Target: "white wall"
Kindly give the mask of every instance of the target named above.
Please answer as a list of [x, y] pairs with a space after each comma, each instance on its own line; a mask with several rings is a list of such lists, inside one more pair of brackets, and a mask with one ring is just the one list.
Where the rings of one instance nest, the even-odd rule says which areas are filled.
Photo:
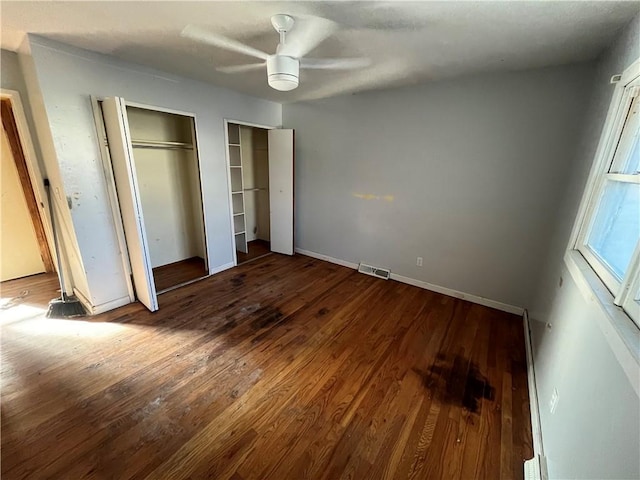
[[281, 105], [239, 94], [220, 88], [120, 61], [115, 58], [78, 49], [31, 35], [21, 50], [25, 73], [29, 72], [32, 82], [28, 85], [41, 100], [42, 116], [46, 116], [50, 132], [49, 138], [39, 139], [48, 145], [45, 155], [56, 159], [61, 172], [61, 182], [72, 203], [71, 214], [91, 301], [95, 305], [107, 304], [128, 297], [124, 269], [120, 260], [114, 222], [109, 205], [89, 96], [120, 96], [130, 101], [194, 113], [199, 146], [210, 265], [213, 270], [233, 262], [223, 125], [223, 118], [276, 126], [281, 123]]
[[[621, 34], [617, 42], [602, 57], [598, 65], [586, 121], [566, 183], [562, 201], [558, 204], [555, 229], [545, 266], [545, 273], [535, 301], [530, 305], [537, 385], [540, 403], [543, 442], [551, 479], [635, 479], [640, 478], [640, 400], [619, 363], [599, 325], [607, 321], [597, 305], [583, 296], [564, 264], [563, 259], [580, 200], [592, 163], [613, 92], [609, 80], [612, 75], [620, 73], [640, 56], [640, 15]], [[550, 413], [548, 403], [554, 388], [558, 389], [559, 401], [555, 414]]]
[[[361, 261], [390, 269], [393, 273], [523, 308], [530, 303], [551, 232], [553, 213], [563, 191], [569, 164], [581, 123], [593, 70], [591, 65], [575, 65], [557, 68], [477, 76], [407, 88], [361, 94], [283, 106], [283, 126], [296, 129], [295, 199], [296, 247], [357, 263]], [[424, 257], [423, 268], [415, 266], [417, 256]]]
[[44, 272], [45, 270], [36, 233], [27, 204], [14, 159], [5, 130], [2, 128], [1, 136], [0, 169], [1, 188], [0, 189], [0, 281], [13, 279]]
[[191, 193], [194, 187], [190, 170], [193, 159], [191, 152], [178, 150], [134, 149], [134, 156], [148, 242], [152, 267], [160, 266], [197, 256], [204, 258], [204, 253], [199, 240], [202, 234], [195, 222], [194, 205]]

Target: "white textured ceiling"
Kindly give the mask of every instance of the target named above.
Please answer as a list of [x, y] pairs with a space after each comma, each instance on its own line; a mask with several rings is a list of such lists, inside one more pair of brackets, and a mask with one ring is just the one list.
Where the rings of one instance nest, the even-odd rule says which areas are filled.
[[[252, 95], [281, 102], [326, 97], [351, 92], [394, 87], [478, 72], [517, 70], [590, 60], [596, 58], [640, 9], [640, 2], [584, 1], [569, 2], [551, 1], [460, 2], [456, 1], [425, 2], [269, 2], [13, 2], [1, 0], [2, 48], [16, 50], [25, 32], [34, 33], [82, 48], [112, 55], [129, 61], [234, 89]], [[216, 72], [214, 67], [255, 62], [253, 58], [198, 44], [178, 35], [186, 24], [195, 24], [232, 37], [268, 52], [274, 52], [278, 38], [270, 23], [270, 16], [276, 13], [320, 16], [338, 22], [340, 29], [307, 56], [314, 57], [370, 57], [372, 65], [359, 71], [301, 71], [300, 88], [290, 92], [277, 92], [267, 86], [265, 71], [228, 75]]]

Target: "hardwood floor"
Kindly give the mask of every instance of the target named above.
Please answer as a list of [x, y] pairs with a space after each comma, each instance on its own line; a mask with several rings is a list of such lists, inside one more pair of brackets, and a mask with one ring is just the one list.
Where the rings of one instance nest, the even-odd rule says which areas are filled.
[[238, 264], [246, 263], [246, 262], [263, 256], [271, 253], [270, 242], [265, 241], [259, 239], [248, 242], [248, 253], [244, 253], [239, 251], [236, 252]]
[[42, 310], [46, 311], [50, 300], [60, 297], [60, 291], [57, 274], [53, 273], [43, 273], [8, 281], [0, 282], [0, 325], [13, 320], [17, 317], [21, 318], [26, 310], [31, 311], [35, 314]]
[[[2, 478], [139, 479], [406, 479], [521, 479], [523, 460], [532, 454], [522, 321], [515, 316], [392, 281], [376, 279], [339, 266], [306, 257], [271, 255], [160, 296], [160, 310], [152, 314], [136, 303], [86, 320], [48, 320], [41, 316], [54, 290], [27, 295], [2, 312]], [[22, 292], [24, 285], [2, 285], [3, 299]]]
[[157, 292], [161, 292], [165, 290], [190, 281], [201, 278], [208, 275], [205, 264], [204, 259], [197, 257], [193, 257], [188, 259], [161, 266], [153, 269], [154, 282]]

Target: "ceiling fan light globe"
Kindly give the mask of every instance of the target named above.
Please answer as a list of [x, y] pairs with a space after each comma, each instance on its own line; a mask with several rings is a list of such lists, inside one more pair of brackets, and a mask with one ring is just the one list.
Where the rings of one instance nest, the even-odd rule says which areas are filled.
[[297, 88], [299, 81], [299, 60], [295, 58], [281, 55], [272, 55], [267, 60], [267, 68], [268, 82], [271, 87], [280, 91], [289, 91]]
[[268, 81], [269, 85], [273, 88], [280, 91], [289, 91], [294, 89], [298, 87], [299, 81], [298, 77], [293, 76], [284, 74], [269, 75]]

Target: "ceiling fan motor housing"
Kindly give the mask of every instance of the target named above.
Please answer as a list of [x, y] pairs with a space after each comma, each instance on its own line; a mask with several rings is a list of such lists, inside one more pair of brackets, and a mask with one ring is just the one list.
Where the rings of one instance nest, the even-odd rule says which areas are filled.
[[271, 87], [277, 90], [284, 91], [294, 90], [299, 84], [299, 61], [297, 58], [281, 55], [270, 55], [267, 60], [267, 66], [268, 82]]

